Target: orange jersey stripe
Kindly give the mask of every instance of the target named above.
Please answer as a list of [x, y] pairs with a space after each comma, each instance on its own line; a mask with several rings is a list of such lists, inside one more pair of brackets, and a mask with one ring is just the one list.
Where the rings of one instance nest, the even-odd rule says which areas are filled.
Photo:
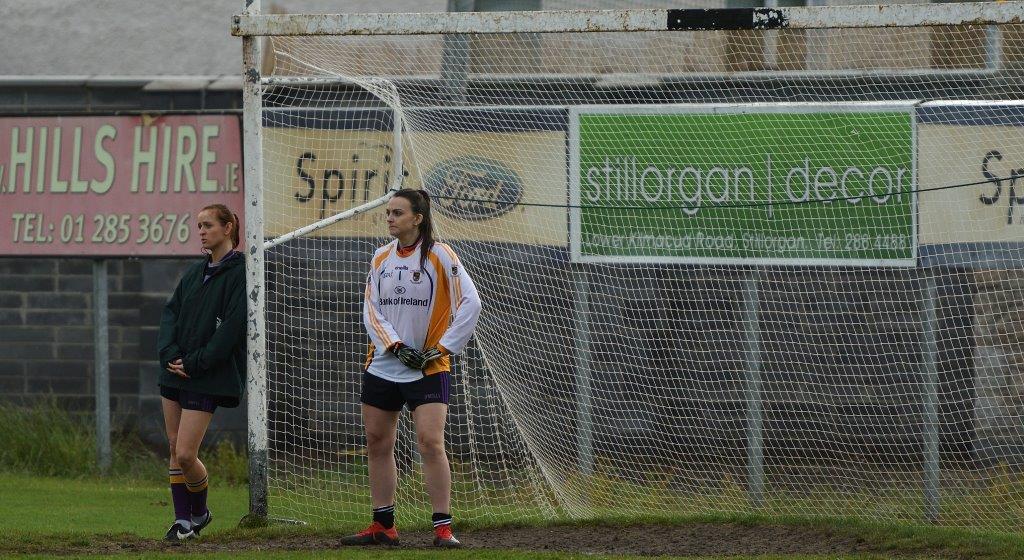
[[372, 361], [375, 351], [375, 345], [371, 342], [369, 346], [367, 354], [364, 365], [364, 370], [368, 369]]
[[[462, 295], [460, 278], [455, 277], [453, 282], [454, 292], [454, 303], [456, 310], [457, 310], [461, 303]], [[458, 258], [454, 251], [446, 244], [441, 243], [440, 245], [447, 253], [454, 266], [461, 266]]]
[[[451, 301], [448, 276], [438, 257], [432, 251], [428, 256], [428, 258], [435, 271], [437, 282], [435, 290], [436, 295], [428, 326], [425, 342], [425, 349], [437, 345], [449, 326], [451, 318]], [[432, 361], [424, 371], [427, 376], [442, 371], [450, 371], [449, 358], [446, 356]]]
[[[458, 309], [461, 304], [462, 306], [462, 278], [456, 275], [453, 285], [455, 288], [455, 308]], [[459, 261], [459, 256], [455, 254], [451, 247], [442, 244], [441, 246], [447, 253], [455, 266], [463, 266]]]
[[389, 250], [384, 251], [373, 260], [373, 266], [374, 270], [378, 269], [384, 261], [389, 255], [391, 251]]
[[376, 332], [383, 342], [389, 347], [391, 346], [392, 342], [386, 331], [379, 322], [373, 309], [372, 305], [370, 285], [367, 284], [364, 294], [365, 300], [369, 303], [369, 308], [367, 311], [370, 322]]
[[460, 265], [459, 260], [457, 256], [453, 250], [446, 244], [441, 243], [437, 245], [442, 247], [447, 253], [451, 262], [455, 265]]
[[[385, 329], [381, 326], [372, 309], [372, 302], [370, 296], [370, 288], [368, 283], [365, 295], [366, 300], [371, 304], [370, 315], [370, 321], [372, 325], [377, 332], [379, 337], [390, 347], [393, 342], [387, 334]], [[378, 269], [387, 258], [391, 252], [390, 249], [384, 251], [373, 260], [373, 268], [374, 270]]]

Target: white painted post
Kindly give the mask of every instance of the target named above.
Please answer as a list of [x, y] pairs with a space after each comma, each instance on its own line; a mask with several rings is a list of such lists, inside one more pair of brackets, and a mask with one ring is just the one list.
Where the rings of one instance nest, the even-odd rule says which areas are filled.
[[[248, 35], [243, 37], [243, 118], [245, 211], [245, 255], [246, 259], [247, 343], [248, 448], [249, 460], [250, 515], [257, 520], [266, 520], [268, 513], [268, 458], [265, 299], [262, 157], [262, 130], [261, 37]], [[245, 15], [258, 15], [260, 11], [260, 0], [245, 0]]]
[[964, 25], [1016, 24], [1021, 20], [1024, 1], [938, 4], [835, 5], [802, 7], [752, 8], [741, 10], [709, 9], [705, 10], [661, 9], [466, 12], [310, 14], [301, 16], [293, 14], [262, 15], [249, 11], [236, 17], [231, 33], [237, 36], [401, 35], [602, 32], [693, 31], [703, 30], [879, 28]]

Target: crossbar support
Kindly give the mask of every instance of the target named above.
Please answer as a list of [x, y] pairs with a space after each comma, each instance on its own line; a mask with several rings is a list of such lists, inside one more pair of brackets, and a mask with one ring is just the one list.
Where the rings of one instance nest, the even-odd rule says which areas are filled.
[[1024, 23], [1024, 1], [997, 2], [758, 8], [594, 10], [487, 12], [309, 14], [288, 14], [266, 15], [251, 13], [235, 15], [232, 22], [232, 34], [238, 36], [383, 35], [609, 32], [781, 29], [866, 28], [1008, 24]]

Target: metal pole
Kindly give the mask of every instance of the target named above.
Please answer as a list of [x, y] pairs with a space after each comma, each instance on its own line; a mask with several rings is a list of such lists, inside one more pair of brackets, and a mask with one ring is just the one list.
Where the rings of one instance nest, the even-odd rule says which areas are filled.
[[1001, 28], [997, 25], [989, 25], [986, 31], [986, 67], [991, 70], [999, 70], [1002, 65], [1002, 45]]
[[[766, 30], [763, 36], [764, 40], [763, 53], [762, 57], [764, 62], [768, 69], [775, 69], [779, 63], [779, 32], [776, 30]], [[765, 0], [764, 5], [767, 8], [778, 8], [778, 0]]]
[[[469, 39], [467, 35], [461, 34], [443, 35], [441, 75], [445, 93], [453, 105], [464, 105], [466, 97], [466, 80], [468, 72], [469, 54]], [[448, 12], [473, 12], [473, 0], [448, 0]]]
[[760, 334], [758, 313], [759, 305], [758, 283], [759, 271], [754, 269], [743, 282], [744, 305], [743, 314], [745, 329], [745, 366], [747, 373], [746, 399], [748, 410], [747, 456], [748, 498], [751, 507], [758, 508], [763, 505], [764, 476], [763, 451], [763, 406], [761, 388]]
[[93, 311], [95, 386], [94, 390], [95, 396], [96, 446], [98, 467], [101, 474], [106, 475], [110, 473], [112, 459], [111, 452], [109, 363], [107, 263], [105, 259], [95, 259], [93, 263]]
[[[829, 55], [828, 54], [827, 45], [829, 30], [814, 29], [805, 31], [805, 70], [821, 70], [827, 67]], [[818, 6], [825, 5], [827, 0], [807, 0], [807, 6]]]
[[928, 522], [937, 524], [940, 514], [939, 477], [940, 473], [939, 454], [938, 381], [938, 347], [936, 335], [938, 328], [936, 308], [938, 295], [935, 277], [929, 272], [925, 282], [923, 340], [924, 382], [923, 409], [923, 434], [924, 486], [925, 516]]
[[[243, 36], [243, 117], [245, 212], [245, 234], [247, 321], [247, 379], [250, 515], [258, 520], [266, 520], [268, 513], [268, 454], [265, 310], [262, 157], [262, 131], [261, 36]], [[245, 0], [245, 15], [257, 15], [260, 11], [260, 0]]]
[[576, 296], [574, 313], [578, 326], [576, 339], [577, 371], [577, 387], [579, 403], [577, 422], [578, 426], [578, 462], [581, 475], [588, 476], [592, 474], [594, 469], [592, 430], [591, 375], [589, 309], [589, 282], [585, 265], [579, 265], [574, 275]]

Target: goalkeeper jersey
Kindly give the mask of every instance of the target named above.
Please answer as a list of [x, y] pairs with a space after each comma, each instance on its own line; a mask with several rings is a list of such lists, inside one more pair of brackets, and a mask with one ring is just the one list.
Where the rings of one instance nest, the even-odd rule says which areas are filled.
[[451, 370], [448, 355], [431, 361], [422, 372], [406, 367], [388, 349], [397, 342], [421, 350], [435, 346], [454, 355], [461, 352], [471, 337], [481, 309], [481, 304], [474, 284], [453, 250], [447, 244], [435, 242], [421, 267], [419, 246], [400, 251], [396, 239], [375, 252], [367, 280], [362, 318], [371, 342], [364, 369], [369, 373], [393, 382], [412, 382], [428, 375]]

